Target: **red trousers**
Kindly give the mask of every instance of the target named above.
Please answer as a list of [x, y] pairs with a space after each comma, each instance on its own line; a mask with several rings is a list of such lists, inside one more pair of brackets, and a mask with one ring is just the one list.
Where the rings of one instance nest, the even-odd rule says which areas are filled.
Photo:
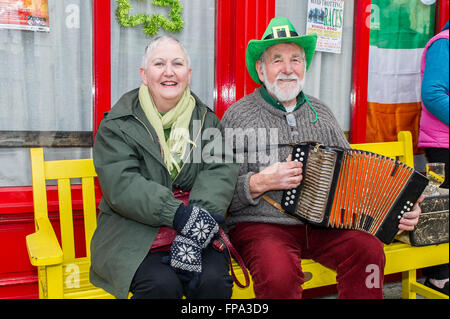
[[305, 225], [282, 225], [263, 223], [248, 223], [238, 223], [235, 228], [230, 230], [230, 239], [242, 257], [252, 276], [256, 298], [273, 299], [298, 299], [302, 297], [302, 289], [301, 285], [304, 281], [304, 275], [301, 268], [301, 258], [312, 259], [329, 268], [336, 270], [337, 274], [337, 280], [338, 298], [361, 299], [383, 298], [382, 292], [385, 257], [382, 242], [377, 238], [361, 231], [315, 228]]

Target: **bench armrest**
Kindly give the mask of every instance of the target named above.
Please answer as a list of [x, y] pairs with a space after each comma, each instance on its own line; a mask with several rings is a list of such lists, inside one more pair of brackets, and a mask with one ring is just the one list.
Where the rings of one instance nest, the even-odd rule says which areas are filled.
[[63, 253], [52, 226], [50, 222], [47, 218], [36, 218], [37, 231], [34, 233], [26, 236], [26, 243], [30, 261], [33, 266], [43, 266], [60, 264], [63, 260]]

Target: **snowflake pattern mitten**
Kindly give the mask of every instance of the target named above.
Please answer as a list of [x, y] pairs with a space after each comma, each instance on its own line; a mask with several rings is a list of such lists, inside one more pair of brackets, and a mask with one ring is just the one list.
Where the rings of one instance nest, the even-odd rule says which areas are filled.
[[202, 263], [201, 248], [192, 240], [182, 235], [178, 234], [175, 238], [172, 244], [170, 252], [170, 264], [173, 268], [187, 271], [201, 273], [202, 269]]
[[191, 240], [195, 243], [202, 249], [207, 247], [211, 240], [218, 231], [219, 230], [219, 226], [215, 218], [206, 210], [195, 206], [187, 206], [181, 205], [176, 214], [174, 220], [174, 226], [178, 233]]

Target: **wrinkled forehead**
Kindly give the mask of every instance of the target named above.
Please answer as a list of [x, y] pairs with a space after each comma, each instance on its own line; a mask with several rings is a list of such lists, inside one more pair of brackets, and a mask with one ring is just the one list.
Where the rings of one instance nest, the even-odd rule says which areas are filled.
[[267, 57], [271, 58], [281, 56], [304, 56], [304, 50], [302, 47], [295, 43], [278, 43], [266, 49], [265, 53]]

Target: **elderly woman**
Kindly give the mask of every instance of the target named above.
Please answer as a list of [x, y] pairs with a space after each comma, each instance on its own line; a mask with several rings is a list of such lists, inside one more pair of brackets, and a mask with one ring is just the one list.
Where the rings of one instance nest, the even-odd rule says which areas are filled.
[[[133, 298], [179, 298], [184, 295], [189, 298], [231, 298], [233, 281], [229, 273], [228, 253], [214, 248], [213, 242], [233, 194], [239, 168], [222, 157], [228, 155], [216, 145], [226, 145], [219, 134], [212, 140], [202, 138], [204, 131], [220, 133], [220, 122], [216, 115], [193, 94], [189, 88], [192, 73], [189, 56], [181, 43], [173, 38], [164, 36], [155, 39], [147, 46], [140, 71], [142, 82], [140, 87], [125, 94], [104, 117], [97, 132], [93, 152], [94, 162], [103, 194], [99, 207], [98, 225], [91, 242], [91, 260], [90, 279], [93, 284], [102, 288], [119, 298], [126, 298], [131, 291]], [[174, 190], [189, 191], [189, 199], [186, 204], [174, 195]]]

